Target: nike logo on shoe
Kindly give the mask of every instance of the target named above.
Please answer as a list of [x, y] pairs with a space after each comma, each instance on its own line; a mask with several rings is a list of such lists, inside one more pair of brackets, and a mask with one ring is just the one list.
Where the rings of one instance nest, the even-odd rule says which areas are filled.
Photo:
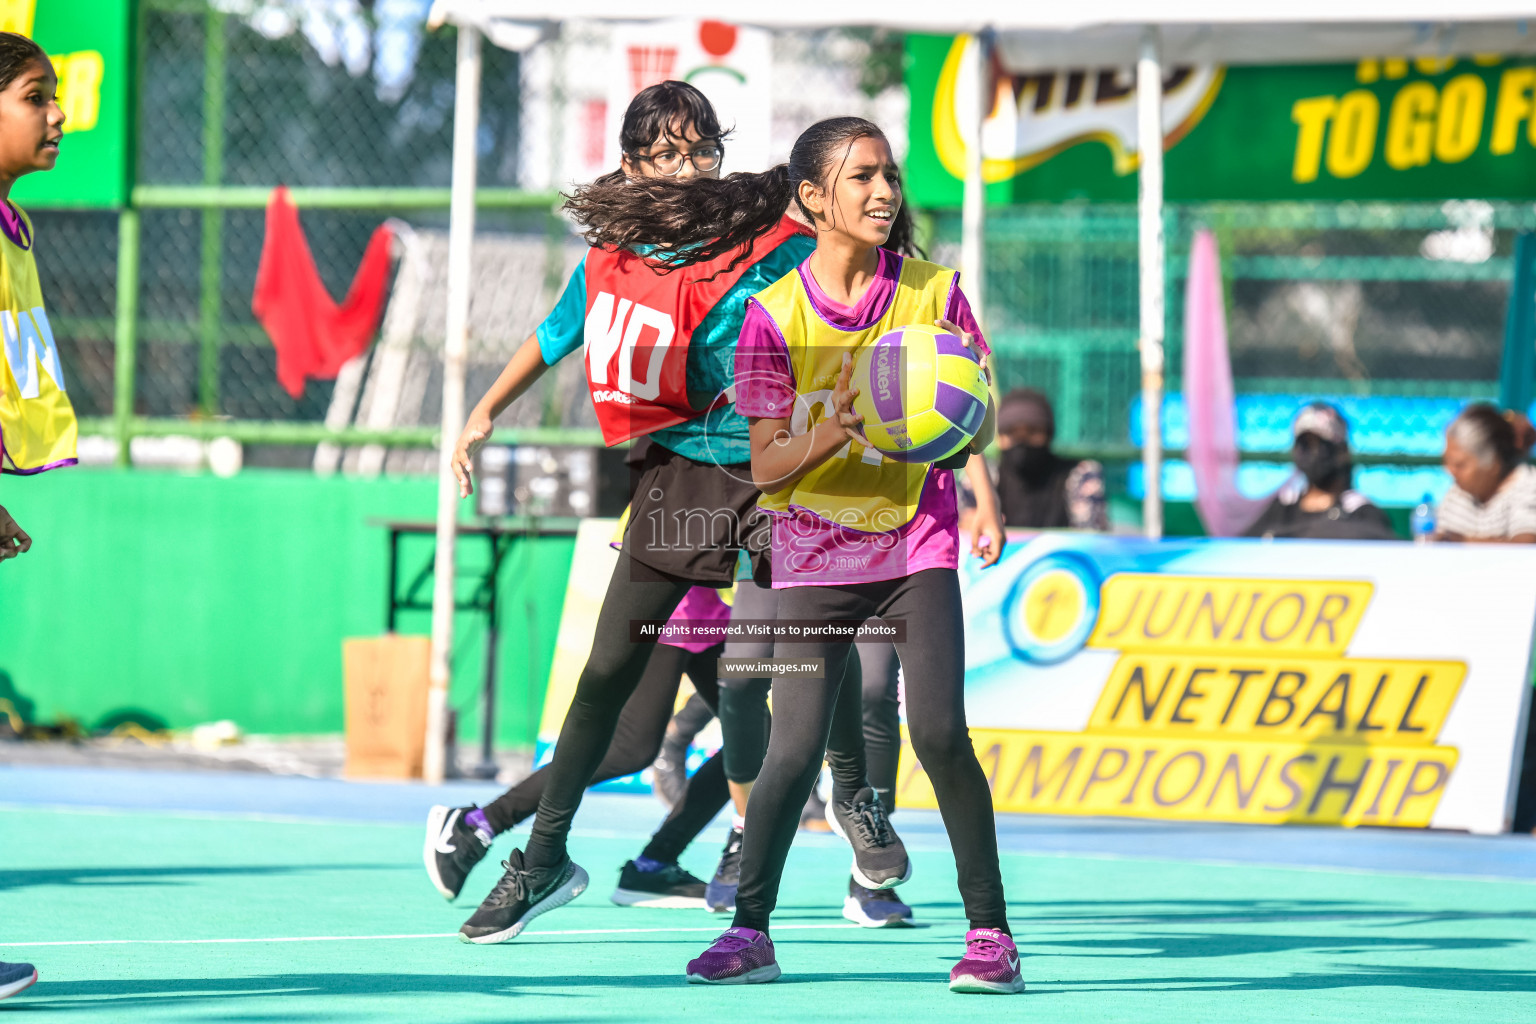
[[462, 812], [456, 808], [447, 818], [440, 833], [435, 841], [434, 847], [437, 853], [450, 854], [456, 851], [457, 847], [451, 842], [456, 821]]

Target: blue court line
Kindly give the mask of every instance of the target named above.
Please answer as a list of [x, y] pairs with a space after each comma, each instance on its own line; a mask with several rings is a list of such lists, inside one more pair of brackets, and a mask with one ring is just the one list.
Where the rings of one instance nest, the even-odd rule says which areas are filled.
[[[1226, 863], [1316, 869], [1536, 881], [1536, 840], [1529, 836], [1475, 836], [1458, 833], [1376, 828], [1341, 829], [1310, 826], [1262, 826], [1104, 818], [1005, 814], [997, 818], [1000, 849], [1013, 854], [1108, 857]], [[494, 782], [451, 782], [439, 787], [408, 783], [368, 783], [232, 772], [126, 770], [0, 764], [0, 806], [226, 814], [420, 826], [430, 805], [485, 803], [502, 791]], [[661, 804], [647, 795], [589, 794], [577, 817], [576, 828], [644, 836], [660, 824]], [[948, 844], [937, 812], [899, 809], [893, 821], [913, 849], [942, 848]], [[841, 841], [803, 834], [804, 842]], [[710, 832], [723, 829], [723, 817]]]

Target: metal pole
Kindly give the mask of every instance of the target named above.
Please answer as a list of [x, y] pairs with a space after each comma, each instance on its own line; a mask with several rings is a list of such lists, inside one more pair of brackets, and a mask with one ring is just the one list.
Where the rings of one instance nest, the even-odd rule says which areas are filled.
[[1143, 510], [1144, 532], [1149, 539], [1160, 539], [1163, 531], [1161, 407], [1164, 385], [1164, 268], [1162, 82], [1158, 29], [1150, 26], [1143, 31], [1137, 70], [1139, 185], [1140, 350], [1142, 379], [1144, 498]]
[[140, 270], [140, 223], [138, 210], [129, 207], [120, 211], [117, 260], [114, 387], [113, 430], [119, 445], [116, 462], [120, 466], [131, 465], [130, 450], [135, 402], [136, 355]]
[[962, 211], [961, 274], [965, 294], [979, 322], [985, 325], [985, 245], [984, 224], [986, 195], [983, 171], [984, 154], [982, 144], [983, 127], [992, 105], [988, 87], [992, 55], [993, 33], [988, 27], [975, 35], [969, 52], [976, 75], [975, 88], [970, 90], [966, 108], [961, 112], [973, 129], [972, 144], [967, 147], [967, 162]]
[[[206, 417], [219, 413], [219, 371], [222, 283], [222, 248], [224, 210], [208, 206], [201, 213], [201, 242], [199, 324], [199, 410]], [[204, 186], [218, 187], [222, 179], [224, 166], [223, 158], [227, 52], [226, 14], [211, 7], [206, 13], [205, 30], [203, 120]]]
[[448, 692], [455, 603], [455, 553], [458, 488], [449, 464], [465, 417], [465, 379], [477, 168], [477, 140], [481, 74], [481, 34], [475, 27], [460, 25], [458, 31], [456, 94], [453, 140], [446, 327], [445, 337], [435, 567], [427, 720], [423, 770], [427, 783], [440, 783], [446, 774], [445, 749]]

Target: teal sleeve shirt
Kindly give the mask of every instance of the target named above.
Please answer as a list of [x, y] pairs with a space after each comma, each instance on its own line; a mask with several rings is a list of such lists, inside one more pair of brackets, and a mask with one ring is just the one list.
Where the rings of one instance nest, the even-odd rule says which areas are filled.
[[[792, 271], [814, 250], [814, 240], [803, 235], [787, 239], [746, 271], [708, 313], [690, 339], [687, 367], [688, 390], [713, 395], [723, 394], [734, 383], [736, 342], [745, 316], [745, 300]], [[697, 461], [726, 464], [750, 461], [747, 420], [736, 412], [733, 403], [650, 435], [653, 441]], [[585, 259], [574, 271], [556, 305], [536, 333], [545, 364], [549, 366], [582, 347], [586, 307]]]

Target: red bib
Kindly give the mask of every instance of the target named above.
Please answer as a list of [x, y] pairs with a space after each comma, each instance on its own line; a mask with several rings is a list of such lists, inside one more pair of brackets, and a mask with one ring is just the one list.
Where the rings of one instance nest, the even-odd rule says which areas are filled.
[[[659, 272], [657, 262], [600, 248], [589, 249], [585, 262], [587, 303], [583, 345], [589, 388], [606, 444], [611, 446], [685, 421], [709, 410], [692, 408], [687, 395], [687, 350], [694, 330], [748, 269], [790, 237], [807, 229], [785, 216], [778, 226], [752, 243], [747, 258], [733, 269], [726, 269], [741, 250], [669, 273]], [[721, 395], [710, 409], [730, 401]]]

